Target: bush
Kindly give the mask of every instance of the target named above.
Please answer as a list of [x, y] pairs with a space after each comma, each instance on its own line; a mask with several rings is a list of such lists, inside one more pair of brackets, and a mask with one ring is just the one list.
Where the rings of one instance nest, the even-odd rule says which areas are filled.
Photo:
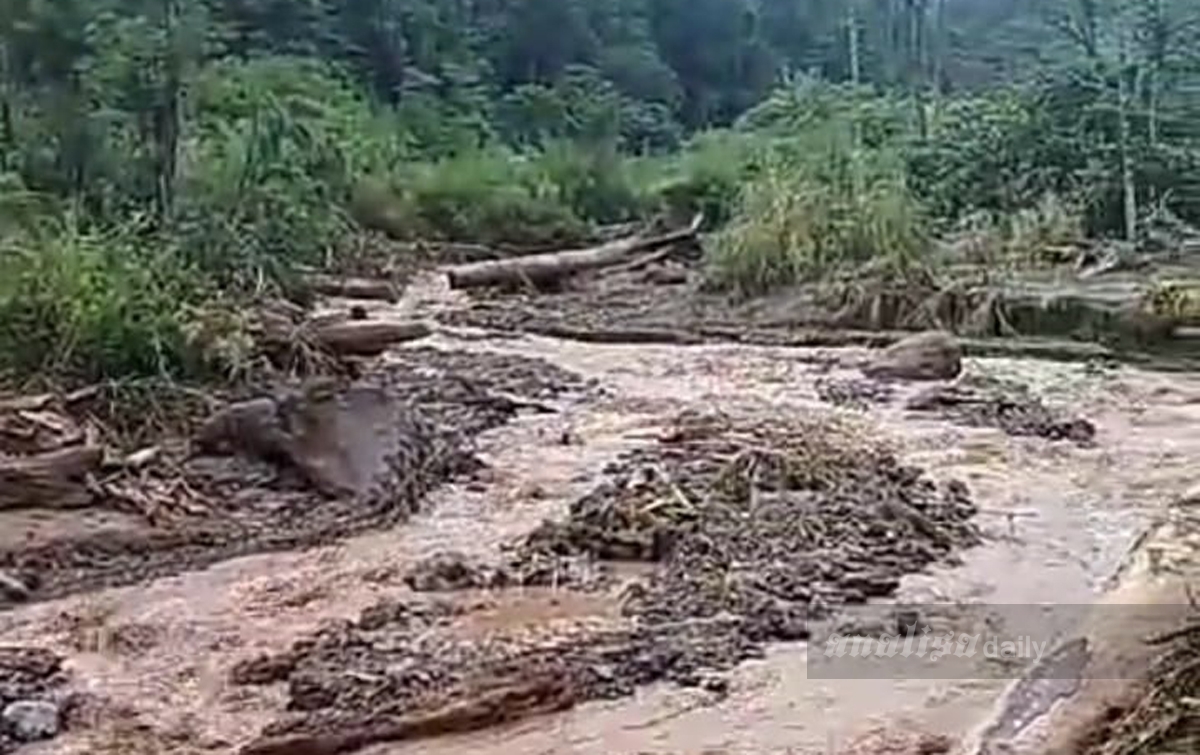
[[277, 113], [267, 113], [246, 132], [230, 129], [209, 137], [196, 148], [198, 165], [184, 177], [175, 230], [186, 261], [213, 275], [221, 285], [241, 289], [287, 278], [296, 264], [317, 262], [349, 230], [343, 209], [348, 191], [343, 188], [343, 178], [325, 179], [337, 171], [338, 156], [309, 141], [303, 129]]
[[538, 186], [537, 193], [567, 207], [577, 217], [590, 223], [609, 223], [631, 220], [646, 209], [647, 199], [636, 185], [630, 162], [609, 145], [587, 146], [556, 141], [531, 159], [530, 166]]
[[865, 166], [860, 179], [833, 176], [827, 169], [813, 168], [813, 161], [783, 154], [776, 156], [742, 192], [740, 209], [731, 224], [717, 236], [709, 258], [709, 277], [715, 284], [749, 296], [777, 287], [817, 278], [871, 261], [881, 261], [887, 272], [903, 276], [926, 250], [929, 242], [921, 208], [904, 186], [902, 175], [879, 156], [873, 165]]
[[384, 181], [380, 179], [361, 181], [352, 204], [352, 214], [361, 224], [399, 238], [436, 238], [504, 245], [535, 246], [575, 242], [588, 235], [593, 225], [634, 219], [644, 211], [649, 200], [637, 190], [630, 162], [608, 147], [555, 142], [543, 150], [522, 154], [496, 148], [476, 151], [432, 163], [416, 163], [403, 166]]
[[184, 160], [175, 228], [186, 260], [216, 277], [223, 285], [243, 288], [286, 279], [296, 264], [318, 262], [349, 230], [344, 210], [355, 176], [368, 168], [385, 167], [399, 160], [400, 143], [380, 133], [381, 126], [364, 99], [329, 68], [313, 61], [270, 58], [241, 63], [225, 63], [208, 69], [197, 84], [197, 101], [201, 109], [199, 137], [190, 145]]
[[0, 371], [23, 377], [40, 374], [65, 374], [84, 380], [141, 375], [176, 375], [188, 368], [182, 325], [184, 303], [196, 294], [195, 287], [170, 251], [156, 252], [124, 233], [82, 234], [66, 227], [30, 236], [9, 238], [0, 245]]
[[990, 266], [1025, 267], [1058, 261], [1056, 256], [1047, 253], [1056, 248], [1068, 248], [1085, 240], [1084, 215], [1079, 207], [1052, 194], [1047, 194], [1033, 206], [1008, 213], [977, 212], [963, 218], [955, 225], [955, 248], [969, 261]]
[[536, 182], [537, 173], [529, 159], [500, 150], [474, 152], [437, 162], [405, 165], [389, 178], [389, 191], [382, 191], [379, 184], [364, 186], [356, 195], [353, 212], [359, 222], [398, 238], [434, 238], [495, 244], [539, 245], [578, 237], [586, 232], [586, 224], [551, 191]]
[[670, 160], [662, 170], [664, 176], [652, 189], [663, 209], [670, 216], [680, 219], [703, 213], [708, 228], [720, 227], [730, 219], [737, 208], [742, 185], [753, 172], [756, 157], [762, 150], [763, 140], [747, 135], [725, 131], [714, 131], [698, 135], [692, 140], [681, 155]]

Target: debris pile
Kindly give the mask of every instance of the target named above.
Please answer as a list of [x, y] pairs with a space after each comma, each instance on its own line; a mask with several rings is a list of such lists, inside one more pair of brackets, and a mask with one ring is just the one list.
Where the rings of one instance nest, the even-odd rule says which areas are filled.
[[505, 586], [509, 581], [509, 577], [503, 570], [491, 568], [485, 565], [473, 562], [463, 554], [456, 552], [440, 552], [417, 563], [405, 576], [405, 583], [415, 592], [446, 592], [462, 590], [497, 588]]
[[1097, 732], [1095, 745], [1087, 749], [1087, 755], [1133, 755], [1146, 752], [1181, 753], [1198, 751], [1200, 745], [1200, 624], [1199, 620], [1149, 641], [1162, 647], [1163, 651], [1153, 666], [1149, 688], [1135, 706], [1120, 712]]
[[888, 404], [895, 396], [895, 387], [889, 383], [868, 379], [849, 378], [845, 379], [827, 378], [818, 378], [814, 384], [819, 400], [837, 406], [864, 410], [875, 404]]
[[[505, 423], [521, 410], [554, 411], [544, 401], [587, 386], [577, 377], [541, 361], [500, 355], [451, 353], [433, 349], [404, 351], [405, 362], [381, 369], [350, 384], [316, 380], [225, 406], [200, 427], [191, 449], [175, 438], [152, 454], [137, 453], [112, 465], [101, 459], [113, 451], [97, 442], [83, 443], [40, 456], [0, 457], [0, 514], [9, 498], [23, 496], [16, 504], [46, 506], [46, 502], [123, 513], [134, 520], [130, 526], [54, 535], [35, 541], [0, 541], [0, 606], [23, 599], [43, 599], [93, 587], [121, 585], [195, 568], [249, 553], [315, 545], [403, 520], [417, 509], [425, 492], [445, 479], [479, 469], [471, 449], [473, 436]], [[13, 486], [7, 474], [23, 474], [30, 484]], [[56, 465], [32, 466], [46, 456]]]
[[542, 563], [553, 558], [583, 554], [598, 560], [653, 561], [661, 566], [644, 593], [629, 609], [645, 621], [662, 622], [730, 614], [744, 618], [749, 636], [759, 640], [802, 638], [809, 612], [890, 594], [903, 577], [979, 541], [970, 519], [976, 513], [965, 486], [955, 480], [940, 488], [918, 469], [901, 465], [892, 454], [852, 436], [851, 430], [817, 420], [736, 420], [726, 416], [687, 414], [657, 447], [633, 451], [619, 460], [608, 481], [574, 504], [566, 522], [546, 522], [517, 550], [516, 559]]
[[1054, 440], [1069, 440], [1083, 447], [1094, 443], [1096, 427], [1087, 419], [1069, 416], [1048, 407], [1024, 385], [987, 376], [971, 375], [956, 383], [932, 388], [913, 397], [905, 407], [912, 411], [930, 412], [966, 426], [998, 428], [1008, 435], [1038, 437]]
[[[508, 584], [574, 586], [562, 562], [629, 560], [648, 562], [649, 577], [626, 584], [619, 614], [568, 625], [506, 628], [471, 637], [471, 606], [458, 603], [383, 604], [365, 613], [359, 621], [326, 628], [280, 656], [252, 659], [233, 671], [240, 683], [287, 683], [292, 713], [268, 729], [245, 753], [338, 752], [335, 748], [467, 730], [592, 700], [631, 694], [637, 686], [664, 679], [723, 695], [721, 672], [763, 653], [765, 642], [805, 639], [808, 619], [826, 616], [839, 606], [893, 593], [901, 578], [979, 541], [971, 519], [976, 510], [961, 482], [941, 486], [840, 426], [802, 418], [788, 422], [688, 413], [654, 447], [631, 452], [613, 464], [608, 480], [574, 504], [565, 522], [548, 522], [513, 547], [498, 572]], [[479, 569], [447, 556], [424, 565], [409, 578], [426, 586], [478, 586]], [[618, 588], [613, 582], [585, 581], [585, 588]], [[503, 601], [507, 593], [501, 588], [488, 598]]]
[[470, 610], [436, 602], [411, 605], [386, 602], [365, 612], [359, 621], [324, 629], [281, 656], [254, 658], [234, 668], [233, 681], [244, 684], [287, 683], [290, 713], [266, 729], [242, 755], [343, 752], [381, 741], [394, 741], [470, 731], [529, 716], [561, 710], [587, 700], [612, 699], [632, 694], [637, 686], [665, 679], [723, 694], [723, 680], [714, 670], [727, 669], [746, 659], [761, 656], [761, 648], [745, 639], [734, 616], [645, 627], [627, 622], [600, 627], [534, 628], [472, 640], [455, 636], [454, 622], [469, 616]]

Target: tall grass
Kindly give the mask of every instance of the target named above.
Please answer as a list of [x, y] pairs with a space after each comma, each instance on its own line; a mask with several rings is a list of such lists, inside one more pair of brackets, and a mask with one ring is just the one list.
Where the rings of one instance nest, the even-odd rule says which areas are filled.
[[436, 238], [507, 245], [532, 246], [571, 242], [585, 236], [594, 225], [631, 219], [643, 213], [648, 201], [644, 192], [638, 189], [629, 160], [606, 147], [552, 144], [544, 149], [522, 153], [499, 148], [476, 150], [438, 161], [409, 163], [397, 167], [389, 176], [361, 181], [352, 203], [352, 214], [362, 224], [398, 238]]
[[761, 137], [730, 131], [719, 130], [699, 134], [690, 141], [682, 152], [657, 164], [657, 176], [651, 179], [651, 192], [661, 209], [671, 216], [682, 219], [702, 213], [709, 228], [717, 228], [727, 223], [738, 209], [741, 186], [754, 171], [754, 161], [762, 141]]
[[758, 294], [777, 287], [819, 279], [869, 262], [891, 274], [904, 275], [925, 253], [930, 243], [926, 220], [919, 203], [906, 187], [902, 167], [886, 151], [854, 151], [841, 137], [828, 133], [776, 144], [755, 177], [742, 187], [739, 208], [730, 225], [716, 236], [709, 255], [709, 278], [715, 283], [744, 295]]
[[68, 224], [44, 229], [35, 234], [12, 235], [0, 242], [0, 373], [17, 376], [48, 375], [69, 376], [83, 380], [122, 376], [178, 374], [188, 366], [182, 322], [185, 303], [196, 295], [197, 283], [184, 274], [173, 251], [158, 252], [122, 233], [81, 232]]
[[1072, 249], [1086, 239], [1084, 213], [1081, 207], [1052, 193], [1047, 193], [1033, 206], [1006, 213], [976, 212], [962, 219], [957, 225], [959, 245], [968, 261], [991, 266], [1001, 265], [1006, 269], [1022, 269], [1060, 262], [1061, 251]]

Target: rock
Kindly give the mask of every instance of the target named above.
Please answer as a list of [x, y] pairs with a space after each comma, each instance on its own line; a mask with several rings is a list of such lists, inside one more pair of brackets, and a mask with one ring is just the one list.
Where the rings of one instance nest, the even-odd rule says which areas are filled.
[[1196, 484], [1186, 491], [1176, 503], [1177, 506], [1187, 507], [1200, 505], [1200, 484]]
[[33, 742], [52, 738], [58, 734], [60, 729], [60, 711], [54, 703], [35, 700], [19, 700], [9, 704], [0, 715], [4, 727], [13, 737], [23, 742]]
[[29, 599], [30, 592], [29, 587], [24, 581], [6, 571], [0, 570], [0, 597], [13, 602], [23, 602]]
[[702, 677], [700, 686], [703, 690], [720, 698], [728, 696], [730, 685], [727, 677], [719, 674], [707, 674]]
[[952, 335], [941, 331], [929, 331], [905, 338], [887, 348], [861, 369], [867, 377], [913, 380], [949, 380], [958, 376], [962, 369], [962, 348]]

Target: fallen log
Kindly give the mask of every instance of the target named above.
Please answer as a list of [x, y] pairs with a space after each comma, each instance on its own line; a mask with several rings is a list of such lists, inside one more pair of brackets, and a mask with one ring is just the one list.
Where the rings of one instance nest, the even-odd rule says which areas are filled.
[[36, 411], [44, 409], [52, 403], [55, 395], [47, 393], [31, 396], [6, 396], [0, 397], [0, 413], [20, 411]]
[[33, 507], [40, 507], [64, 509], [85, 507], [91, 504], [93, 495], [88, 485], [88, 475], [99, 467], [103, 458], [103, 450], [97, 446], [82, 445], [30, 456], [0, 457], [0, 510]]
[[402, 342], [420, 339], [429, 336], [432, 332], [428, 325], [420, 322], [402, 322], [375, 320], [346, 320], [348, 321], [330, 323], [320, 326], [314, 334], [314, 341], [324, 349], [337, 355], [348, 356], [376, 356], [391, 346]]
[[548, 673], [529, 680], [516, 682], [450, 702], [439, 708], [402, 716], [365, 717], [360, 721], [349, 721], [331, 726], [324, 731], [269, 735], [252, 742], [240, 750], [240, 755], [338, 755], [382, 743], [417, 740], [476, 731], [523, 718], [566, 710], [576, 705], [577, 693], [569, 682], [560, 675]]
[[480, 262], [451, 268], [447, 272], [450, 288], [458, 289], [503, 285], [540, 285], [554, 282], [579, 272], [621, 264], [629, 260], [633, 255], [650, 252], [675, 243], [694, 239], [703, 221], [702, 216], [697, 216], [687, 228], [658, 236], [648, 237], [638, 235], [606, 243], [595, 247], [526, 256], [503, 260]]
[[324, 296], [394, 302], [398, 299], [396, 288], [390, 281], [377, 279], [356, 277], [338, 277], [322, 274], [312, 274], [305, 277], [306, 285], [315, 293]]

